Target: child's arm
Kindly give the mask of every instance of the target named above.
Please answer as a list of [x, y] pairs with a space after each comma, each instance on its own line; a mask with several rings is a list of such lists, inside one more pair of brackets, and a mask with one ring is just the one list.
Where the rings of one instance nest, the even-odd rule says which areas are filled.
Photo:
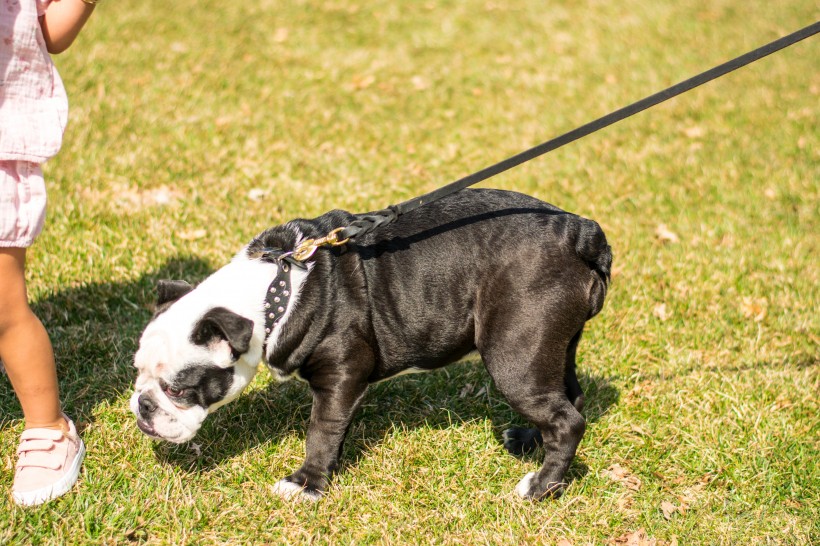
[[83, 0], [52, 0], [45, 13], [40, 18], [40, 24], [48, 51], [55, 54], [65, 51], [73, 42], [90, 16], [97, 2], [87, 2]]

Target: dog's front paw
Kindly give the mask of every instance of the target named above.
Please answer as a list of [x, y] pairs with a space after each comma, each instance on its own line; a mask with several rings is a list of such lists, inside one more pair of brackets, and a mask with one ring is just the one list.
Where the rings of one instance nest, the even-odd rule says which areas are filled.
[[515, 493], [521, 498], [529, 500], [541, 500], [545, 498], [559, 498], [568, 484], [561, 482], [555, 482], [539, 483], [536, 472], [530, 472], [518, 483], [515, 489]]
[[271, 487], [272, 492], [288, 500], [308, 501], [315, 502], [319, 500], [322, 496], [320, 491], [304, 486], [298, 484], [285, 478], [279, 481]]

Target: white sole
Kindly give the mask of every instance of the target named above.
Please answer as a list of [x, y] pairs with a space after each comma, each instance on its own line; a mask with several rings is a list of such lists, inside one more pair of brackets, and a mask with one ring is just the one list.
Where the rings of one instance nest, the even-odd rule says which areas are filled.
[[81, 439], [79, 449], [70, 467], [65, 475], [58, 481], [48, 486], [36, 490], [23, 492], [13, 492], [13, 499], [17, 504], [27, 506], [33, 506], [41, 504], [58, 497], [68, 492], [76, 482], [78, 478], [85, 453], [84, 444]]

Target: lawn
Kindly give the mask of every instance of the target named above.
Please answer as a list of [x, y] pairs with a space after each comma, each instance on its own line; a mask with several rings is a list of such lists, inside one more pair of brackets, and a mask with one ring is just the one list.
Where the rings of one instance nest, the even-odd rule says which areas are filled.
[[45, 166], [50, 202], [46, 229], [29, 252], [29, 297], [54, 341], [65, 408], [77, 421], [89, 452], [73, 493], [37, 509], [21, 509], [10, 500], [16, 444], [25, 423], [7, 379], [0, 380], [0, 544], [728, 544], [807, 544], [820, 542], [820, 235], [820, 37], [811, 39], [480, 185], [525, 192], [601, 223], [615, 252], [613, 279], [604, 311], [589, 323], [579, 349], [579, 376], [587, 398], [587, 431], [569, 473], [570, 485], [562, 499], [538, 503], [522, 502], [512, 491], [520, 478], [537, 467], [540, 455], [518, 459], [504, 452], [500, 432], [521, 419], [510, 410], [476, 357], [432, 374], [403, 377], [372, 387], [350, 431], [341, 468], [326, 498], [315, 504], [287, 502], [272, 494], [271, 485], [300, 465], [311, 399], [303, 384], [277, 384], [263, 371], [238, 401], [214, 414], [193, 443], [177, 446], [155, 443], [140, 433], [128, 409], [134, 348], [151, 311], [157, 279], [202, 280], [266, 226], [339, 208], [365, 213], [422, 194], [818, 20], [818, 5], [809, 1], [684, 0], [671, 2], [433, 0], [424, 2], [108, 0], [100, 4], [77, 44], [55, 59], [71, 98], [70, 120], [61, 153]]

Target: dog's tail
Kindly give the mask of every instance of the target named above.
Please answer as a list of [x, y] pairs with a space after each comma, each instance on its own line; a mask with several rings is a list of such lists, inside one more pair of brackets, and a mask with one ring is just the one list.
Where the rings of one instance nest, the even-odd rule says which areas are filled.
[[589, 294], [590, 312], [589, 319], [600, 312], [603, 306], [611, 274], [612, 256], [611, 248], [607, 242], [605, 234], [597, 222], [587, 219], [582, 219], [575, 246], [576, 253], [589, 265], [595, 277], [591, 286]]

